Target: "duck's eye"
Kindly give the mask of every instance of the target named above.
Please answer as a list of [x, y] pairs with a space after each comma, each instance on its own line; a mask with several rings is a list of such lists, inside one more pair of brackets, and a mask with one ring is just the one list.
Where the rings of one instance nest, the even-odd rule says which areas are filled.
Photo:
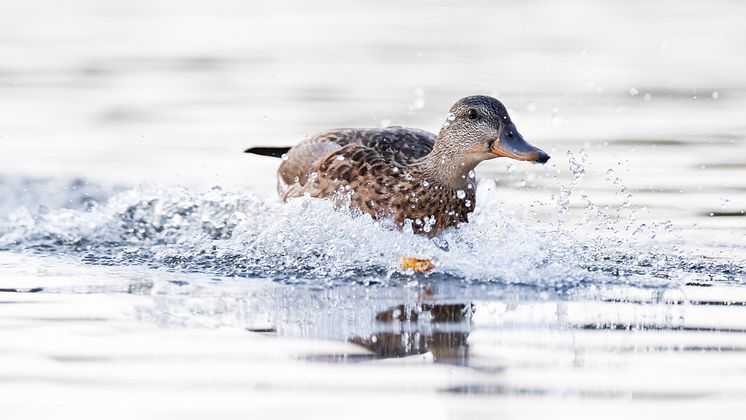
[[469, 109], [467, 115], [469, 119], [474, 120], [479, 118], [480, 116], [478, 111], [474, 109]]

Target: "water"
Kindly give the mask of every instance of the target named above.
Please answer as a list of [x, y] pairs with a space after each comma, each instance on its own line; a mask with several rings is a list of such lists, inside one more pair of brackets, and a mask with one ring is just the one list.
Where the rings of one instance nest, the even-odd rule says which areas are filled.
[[[481, 205], [471, 216], [470, 223], [432, 240], [395, 229], [389, 221], [376, 222], [366, 215], [348, 211], [335, 211], [331, 202], [307, 198], [282, 205], [275, 199], [263, 200], [249, 192], [229, 192], [217, 187], [202, 192], [180, 187], [141, 187], [106, 197], [93, 198], [102, 189], [78, 180], [62, 189], [62, 198], [41, 197], [42, 203], [64, 203], [61, 208], [51, 209], [45, 204], [26, 204], [8, 215], [0, 227], [0, 245], [3, 250], [48, 255], [65, 255], [93, 265], [144, 265], [154, 268], [219, 275], [268, 278], [280, 283], [331, 286], [353, 282], [384, 284], [408, 274], [398, 268], [397, 257], [402, 255], [436, 259], [438, 272], [420, 277], [499, 285], [522, 284], [557, 290], [588, 283], [618, 283], [645, 286], [671, 286], [684, 279], [708, 276], [738, 282], [746, 271], [739, 261], [717, 261], [678, 252], [680, 244], [671, 221], [641, 223], [620, 213], [630, 205], [626, 204], [604, 211], [589, 201], [579, 225], [567, 220], [568, 200], [580, 182], [583, 169], [571, 159], [575, 176], [569, 187], [562, 186], [554, 201], [532, 203], [533, 207], [556, 208], [557, 220], [544, 221], [545, 215], [530, 208], [514, 207], [499, 199], [496, 184], [486, 181], [477, 189]], [[22, 180], [15, 188], [27, 190], [29, 184], [41, 189], [53, 189]], [[588, 219], [596, 217], [600, 222], [593, 230], [582, 227]], [[9, 194], [27, 198], [9, 186]]]
[[[139, 2], [0, 3], [0, 197], [0, 386], [4, 418], [46, 418], [59, 411], [85, 418], [255, 417], [259, 418], [526, 417], [572, 412], [573, 417], [682, 417], [745, 413], [746, 285], [746, 137], [742, 114], [746, 103], [743, 6], [735, 2], [630, 4], [565, 2], [402, 4], [393, 9], [364, 1], [344, 7], [328, 2], [252, 5], [225, 0], [210, 5], [163, 1]], [[294, 144], [306, 135], [331, 127], [400, 124], [438, 130], [456, 98], [475, 93], [496, 95], [507, 105], [522, 134], [553, 157], [544, 167], [499, 158], [477, 167], [477, 202], [469, 224], [429, 240], [310, 198], [278, 204], [274, 174], [280, 160], [243, 155], [248, 146]], [[400, 255], [435, 259], [437, 268], [429, 274], [413, 274], [397, 267]]]

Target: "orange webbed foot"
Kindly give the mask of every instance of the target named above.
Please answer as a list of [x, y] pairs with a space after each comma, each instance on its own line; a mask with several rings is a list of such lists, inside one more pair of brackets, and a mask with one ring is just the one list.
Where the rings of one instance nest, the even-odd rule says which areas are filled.
[[434, 262], [430, 259], [421, 259], [419, 258], [400, 256], [397, 261], [400, 268], [408, 270], [412, 270], [417, 273], [423, 273], [428, 272], [435, 268]]

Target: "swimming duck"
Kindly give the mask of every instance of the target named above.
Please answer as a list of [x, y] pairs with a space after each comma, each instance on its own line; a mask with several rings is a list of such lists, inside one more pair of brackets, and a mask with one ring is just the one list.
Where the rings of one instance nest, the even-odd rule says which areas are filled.
[[550, 158], [548, 154], [526, 142], [517, 130], [503, 104], [495, 98], [479, 95], [462, 98], [453, 105], [438, 135], [419, 129], [399, 127], [372, 129], [333, 129], [312, 136], [293, 147], [275, 148], [261, 147], [249, 148], [244, 152], [268, 156], [283, 157], [278, 172], [278, 191], [282, 201], [306, 195], [333, 200], [337, 206], [348, 206], [370, 214], [374, 219], [391, 218], [400, 227], [410, 224], [414, 232], [432, 236], [445, 229], [468, 221], [467, 215], [474, 210], [476, 187], [474, 169], [482, 161], [500, 157], [544, 163]]

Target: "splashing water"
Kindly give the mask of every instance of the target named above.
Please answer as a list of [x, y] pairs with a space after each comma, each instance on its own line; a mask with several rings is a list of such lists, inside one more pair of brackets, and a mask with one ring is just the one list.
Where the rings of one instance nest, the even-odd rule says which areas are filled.
[[[411, 229], [396, 230], [389, 221], [376, 221], [366, 214], [334, 209], [331, 201], [303, 197], [281, 205], [274, 198], [263, 200], [250, 192], [231, 192], [216, 187], [205, 192], [179, 187], [144, 186], [112, 195], [107, 199], [98, 195], [52, 209], [42, 205], [36, 209], [25, 199], [14, 211], [0, 218], [0, 250], [69, 255], [91, 264], [115, 265], [136, 264], [177, 270], [252, 277], [268, 277], [284, 283], [309, 283], [324, 286], [354, 282], [366, 284], [383, 283], [406, 274], [395, 263], [400, 255], [435, 259], [439, 268], [427, 276], [469, 282], [490, 282], [524, 284], [538, 287], [567, 288], [586, 283], [627, 283], [645, 286], [655, 286], [715, 273], [726, 278], [744, 277], [744, 267], [673, 254], [674, 247], [659, 238], [672, 230], [670, 222], [617, 227], [611, 218], [606, 218], [606, 229], [566, 228], [569, 198], [584, 175], [585, 153], [569, 154], [573, 178], [547, 206], [555, 205], [558, 217], [554, 223], [500, 200], [493, 181], [485, 180], [478, 186], [478, 205], [467, 224], [445, 232], [433, 240], [412, 234]], [[585, 194], [586, 214], [599, 211]]]
[[570, 198], [582, 179], [585, 175], [585, 164], [588, 157], [584, 150], [580, 150], [577, 155], [570, 151], [567, 152], [568, 157], [572, 174], [572, 179], [569, 186], [562, 185], [558, 194], [555, 198], [557, 205], [557, 219], [558, 229], [562, 229], [569, 208]]
[[421, 109], [425, 107], [425, 93], [423, 89], [419, 88], [414, 90], [414, 98], [412, 102], [408, 108], [410, 112], [416, 111]]

